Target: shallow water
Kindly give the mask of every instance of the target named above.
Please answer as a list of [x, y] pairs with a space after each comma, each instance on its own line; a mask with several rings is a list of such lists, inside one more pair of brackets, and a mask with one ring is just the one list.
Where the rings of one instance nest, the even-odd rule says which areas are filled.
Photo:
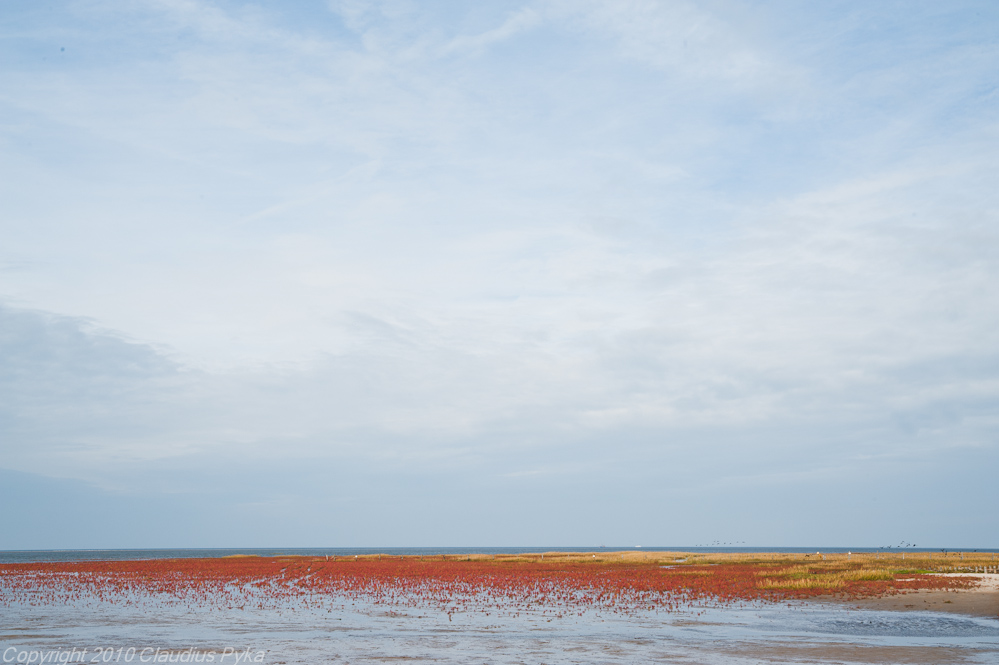
[[77, 663], [211, 662], [222, 665], [262, 662], [272, 665], [335, 663], [430, 662], [443, 663], [706, 663], [943, 663], [999, 663], [999, 620], [926, 612], [893, 613], [814, 605], [752, 605], [696, 608], [678, 613], [641, 612], [627, 615], [590, 611], [557, 619], [537, 611], [501, 614], [483, 612], [448, 614], [437, 609], [405, 608], [356, 602], [319, 608], [285, 607], [274, 609], [208, 609], [147, 600], [130, 606], [85, 602], [77, 605], [0, 606], [0, 656], [6, 663], [29, 659], [31, 651], [47, 654], [51, 663], [66, 659], [77, 649]]

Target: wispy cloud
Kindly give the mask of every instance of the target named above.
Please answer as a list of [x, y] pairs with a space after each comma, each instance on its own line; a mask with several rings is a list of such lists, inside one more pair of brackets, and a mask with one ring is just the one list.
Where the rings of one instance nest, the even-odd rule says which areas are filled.
[[538, 26], [542, 20], [538, 12], [529, 7], [525, 7], [509, 16], [502, 24], [497, 27], [475, 35], [465, 35], [456, 37], [446, 44], [443, 49], [443, 53], [447, 54], [456, 53], [478, 53], [491, 46], [505, 41], [518, 34]]
[[[335, 2], [326, 7], [282, 9], [179, 0], [130, 5], [70, 4], [62, 15], [11, 12], [0, 82], [0, 194], [5, 202], [0, 249], [0, 467], [23, 474], [94, 481], [105, 491], [193, 492], [233, 465], [267, 489], [260, 505], [277, 506], [298, 495], [321, 502], [329, 477], [345, 484], [339, 498], [375, 485], [387, 494], [382, 510], [418, 488], [436, 509], [449, 510], [446, 489], [522, 492], [528, 513], [551, 483], [575, 530], [570, 497], [623, 510], [632, 490], [651, 502], [718, 487], [749, 488], [771, 508], [782, 485], [853, 483], [877, 466], [905, 493], [904, 477], [960, 457], [994, 465], [997, 395], [996, 229], [993, 11], [920, 5], [904, 16], [865, 5], [846, 11], [641, 2], [524, 2], [451, 8], [408, 2]], [[695, 541], [702, 518], [722, 519], [724, 496], [684, 526]], [[963, 485], [955, 500], [981, 500], [985, 490]]]

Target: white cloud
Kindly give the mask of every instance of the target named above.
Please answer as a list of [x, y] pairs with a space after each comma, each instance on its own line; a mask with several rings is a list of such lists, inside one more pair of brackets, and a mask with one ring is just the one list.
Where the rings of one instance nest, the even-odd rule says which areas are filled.
[[[412, 3], [337, 3], [343, 25], [323, 32], [289, 10], [224, 8], [213, 3], [169, 2], [133, 8], [134, 34], [116, 29], [117, 12], [79, 10], [80, 40], [64, 60], [13, 67], [0, 74], [0, 102], [11, 119], [1, 130], [0, 191], [10, 211], [1, 222], [0, 289], [4, 312], [6, 417], [1, 468], [86, 478], [111, 467], [142, 484], [155, 464], [220, 465], [238, 457], [264, 468], [280, 459], [313, 460], [317, 465], [368, 464], [423, 473], [455, 468], [482, 478], [585, 477], [659, 469], [668, 457], [688, 471], [727, 459], [723, 479], [831, 477], [917, 449], [927, 460], [954, 446], [994, 448], [996, 308], [995, 133], [983, 87], [995, 69], [974, 48], [929, 44], [913, 61], [933, 63], [933, 77], [887, 55], [858, 67], [855, 54], [875, 49], [850, 32], [801, 45], [815, 27], [797, 15], [781, 19], [734, 5], [539, 3], [453, 13]], [[523, 35], [516, 49], [492, 48]]]

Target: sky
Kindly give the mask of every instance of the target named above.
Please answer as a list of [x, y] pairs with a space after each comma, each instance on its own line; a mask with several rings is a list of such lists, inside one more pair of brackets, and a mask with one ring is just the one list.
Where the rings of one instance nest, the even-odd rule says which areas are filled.
[[261, 3], [197, 0], [11, 2], [0, 9], [0, 549], [175, 547], [682, 546], [727, 542], [758, 546], [999, 547], [999, 5], [993, 2], [659, 2], [652, 0], [529, 0], [472, 3], [397, 0]]

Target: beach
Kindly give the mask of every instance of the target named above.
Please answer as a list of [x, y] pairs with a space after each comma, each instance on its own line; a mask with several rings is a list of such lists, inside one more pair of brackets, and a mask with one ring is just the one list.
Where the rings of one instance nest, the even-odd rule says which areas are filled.
[[[979, 581], [975, 588], [955, 590], [916, 590], [894, 595], [859, 599], [826, 601], [850, 606], [857, 609], [902, 611], [928, 611], [954, 613], [980, 617], [999, 618], [999, 573], [974, 574]], [[940, 573], [939, 576], [949, 576], [964, 577], [964, 575]]]

